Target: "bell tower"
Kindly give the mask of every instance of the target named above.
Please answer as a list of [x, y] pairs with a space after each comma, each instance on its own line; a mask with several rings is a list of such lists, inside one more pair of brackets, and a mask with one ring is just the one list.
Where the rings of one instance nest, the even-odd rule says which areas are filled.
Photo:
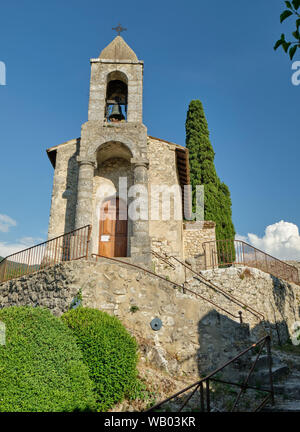
[[142, 123], [142, 102], [143, 80], [143, 61], [139, 61], [133, 50], [129, 47], [121, 36], [117, 36], [107, 47], [103, 49], [99, 57], [95, 59], [91, 59], [91, 75], [90, 90], [89, 113], [88, 119], [92, 121], [110, 121], [111, 110], [122, 112], [125, 121], [130, 122]]
[[[142, 121], [143, 75], [144, 64], [127, 44], [119, 34], [100, 54], [99, 58], [90, 59], [91, 65], [90, 92], [88, 114], [88, 121], [82, 125], [79, 155], [77, 159], [79, 166], [76, 211], [75, 220], [75, 229], [92, 224], [92, 252], [96, 254], [96, 246], [98, 234], [94, 216], [98, 211], [95, 207], [94, 191], [95, 187], [95, 176], [101, 176], [102, 162], [112, 157], [118, 157], [125, 158], [130, 166], [130, 178], [133, 178], [133, 185], [141, 186], [148, 192], [147, 130]], [[151, 260], [151, 255], [148, 217], [136, 220], [128, 220], [129, 228], [128, 256], [132, 257], [133, 261], [143, 264], [149, 264]]]

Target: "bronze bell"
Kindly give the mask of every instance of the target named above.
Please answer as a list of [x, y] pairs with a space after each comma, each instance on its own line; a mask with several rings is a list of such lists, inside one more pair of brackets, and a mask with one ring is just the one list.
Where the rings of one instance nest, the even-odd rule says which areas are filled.
[[116, 103], [113, 106], [111, 113], [109, 116], [109, 120], [111, 121], [116, 120], [120, 121], [125, 119], [124, 115], [122, 114], [122, 110], [120, 104]]

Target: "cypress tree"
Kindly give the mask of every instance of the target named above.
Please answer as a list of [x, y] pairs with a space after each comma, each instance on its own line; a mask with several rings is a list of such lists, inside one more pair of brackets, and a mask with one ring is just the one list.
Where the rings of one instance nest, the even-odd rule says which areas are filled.
[[209, 133], [208, 126], [201, 100], [194, 100], [190, 102], [186, 120], [186, 146], [189, 150], [190, 172], [191, 183], [193, 190], [193, 211], [195, 211], [196, 202], [196, 185], [204, 185], [204, 220], [213, 220], [216, 224], [216, 236], [217, 240], [225, 240], [234, 239], [235, 235], [235, 230], [232, 220], [232, 216], [230, 192], [227, 186], [221, 182], [216, 172], [214, 161], [215, 154], [209, 138]]

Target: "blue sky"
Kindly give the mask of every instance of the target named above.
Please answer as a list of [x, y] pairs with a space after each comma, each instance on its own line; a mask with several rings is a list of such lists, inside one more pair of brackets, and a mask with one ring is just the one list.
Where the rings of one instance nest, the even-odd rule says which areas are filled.
[[[128, 29], [122, 36], [145, 63], [144, 84], [144, 121], [151, 135], [181, 144], [185, 144], [185, 117], [190, 100], [199, 99], [203, 102], [216, 155], [215, 162], [218, 174], [231, 190], [235, 230], [244, 237], [253, 232], [258, 237], [263, 237], [265, 228], [282, 220], [300, 226], [299, 177], [300, 139], [299, 116], [300, 87], [291, 84], [291, 62], [282, 51], [274, 52], [273, 45], [282, 32], [290, 30], [289, 23], [280, 25], [279, 16], [285, 6], [283, 0], [233, 0], [208, 2], [203, 0], [139, 2], [135, 0], [107, 2], [90, 0], [56, 1], [12, 0], [1, 5], [0, 28], [0, 61], [5, 62], [7, 70], [7, 86], [0, 86], [0, 137], [1, 141], [0, 176], [1, 191], [0, 214], [10, 218], [16, 223], [0, 220], [0, 245], [20, 244], [46, 238], [52, 186], [53, 169], [45, 153], [46, 149], [80, 135], [81, 124], [87, 120], [90, 68], [89, 59], [97, 56], [115, 35], [111, 28], [120, 22]], [[296, 53], [295, 61], [300, 59], [300, 55]]]

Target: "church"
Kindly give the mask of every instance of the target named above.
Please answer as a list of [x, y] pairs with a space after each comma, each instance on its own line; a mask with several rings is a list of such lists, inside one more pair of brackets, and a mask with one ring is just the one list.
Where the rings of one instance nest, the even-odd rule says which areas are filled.
[[188, 150], [183, 146], [147, 135], [147, 128], [143, 123], [143, 74], [144, 64], [119, 34], [111, 43], [102, 50], [99, 57], [90, 59], [91, 67], [88, 119], [81, 127], [81, 136], [48, 149], [47, 153], [54, 170], [53, 187], [48, 234], [48, 240], [88, 225], [92, 227], [88, 253], [109, 257], [124, 257], [127, 261], [148, 267], [151, 265], [153, 252], [164, 252], [182, 259], [202, 259], [204, 252], [202, 245], [205, 241], [215, 241], [215, 223], [210, 221], [190, 221], [184, 211], [190, 209], [190, 193], [184, 193], [185, 187], [190, 192], [189, 157]]

